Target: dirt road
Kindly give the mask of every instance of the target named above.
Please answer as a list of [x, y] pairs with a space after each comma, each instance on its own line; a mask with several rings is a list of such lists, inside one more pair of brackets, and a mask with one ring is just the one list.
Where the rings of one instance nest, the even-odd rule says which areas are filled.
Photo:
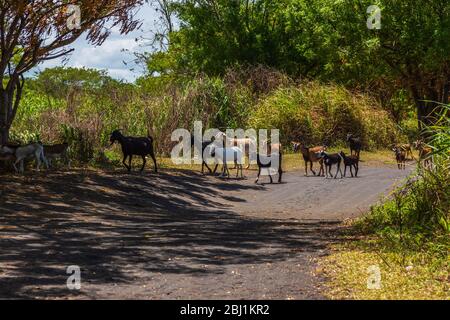
[[[190, 172], [166, 172], [156, 175], [150, 173], [128, 175], [121, 172], [109, 172], [76, 171], [65, 173], [52, 172], [23, 177], [1, 176], [0, 197], [0, 298], [70, 298], [182, 299], [321, 299], [321, 279], [312, 275], [314, 259], [327, 253], [326, 247], [333, 241], [339, 241], [339, 224], [343, 219], [356, 216], [365, 211], [407, 174], [390, 167], [364, 168], [358, 179], [330, 180], [314, 177], [304, 177], [302, 173], [286, 173], [284, 184], [258, 186], [253, 183], [254, 172], [249, 173], [250, 179], [225, 181], [216, 177], [206, 177]], [[80, 266], [82, 285], [81, 291], [69, 291], [66, 286], [66, 268], [72, 265]]]

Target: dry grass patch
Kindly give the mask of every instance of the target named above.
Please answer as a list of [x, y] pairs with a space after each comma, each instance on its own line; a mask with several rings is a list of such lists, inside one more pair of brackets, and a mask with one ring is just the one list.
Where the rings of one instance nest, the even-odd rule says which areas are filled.
[[[405, 256], [381, 246], [377, 240], [366, 238], [333, 246], [331, 254], [319, 261], [319, 269], [329, 280], [324, 293], [331, 299], [381, 300], [426, 300], [430, 299], [443, 300], [450, 300], [449, 286], [450, 282], [449, 274], [450, 270], [450, 262], [448, 256], [444, 258], [432, 257], [426, 254], [413, 254]], [[381, 289], [368, 289], [367, 283], [370, 276], [369, 267], [378, 266], [381, 272]]]

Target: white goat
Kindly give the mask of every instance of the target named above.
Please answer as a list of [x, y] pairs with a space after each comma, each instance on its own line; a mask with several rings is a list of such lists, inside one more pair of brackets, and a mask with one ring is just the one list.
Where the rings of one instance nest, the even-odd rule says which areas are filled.
[[215, 159], [216, 165], [214, 172], [216, 172], [219, 164], [223, 164], [222, 172], [222, 176], [230, 177], [230, 173], [228, 167], [228, 163], [232, 161], [235, 165], [237, 170], [236, 178], [238, 178], [240, 173], [242, 178], [244, 178], [243, 171], [244, 154], [242, 150], [238, 147], [224, 148], [220, 142], [216, 141], [210, 146], [211, 152], [211, 156]]
[[226, 140], [226, 146], [236, 147], [240, 148], [241, 152], [248, 158], [248, 164], [246, 169], [249, 169], [252, 163], [256, 163], [257, 147], [257, 143], [254, 139], [250, 138], [245, 138], [241, 139], [235, 138], [229, 138], [225, 133], [221, 132], [216, 135], [216, 141], [221, 140]]
[[[36, 161], [37, 167], [38, 172], [43, 161], [47, 169], [49, 168], [48, 162], [46, 158], [45, 158], [43, 145], [39, 143], [34, 143], [25, 146], [21, 146], [14, 149], [6, 146], [1, 147], [2, 154], [3, 153], [14, 155], [16, 160], [13, 164], [15, 171], [22, 173], [24, 172], [24, 160], [30, 157], [34, 156]], [[21, 163], [20, 164], [20, 170], [17, 169], [17, 164]]]

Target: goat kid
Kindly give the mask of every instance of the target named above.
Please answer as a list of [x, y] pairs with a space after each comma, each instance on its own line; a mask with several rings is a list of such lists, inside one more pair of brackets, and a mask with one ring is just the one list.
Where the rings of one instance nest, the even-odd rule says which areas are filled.
[[[132, 159], [133, 155], [141, 156], [143, 161], [143, 165], [140, 171], [143, 172], [145, 168], [147, 160], [146, 161], [146, 156], [150, 155], [154, 163], [154, 172], [157, 173], [157, 164], [153, 144], [153, 138], [149, 136], [147, 137], [125, 137], [118, 129], [111, 134], [110, 141], [112, 146], [116, 141], [120, 143], [124, 157], [123, 162], [124, 166], [127, 168], [128, 172], [131, 172], [132, 166]], [[126, 161], [129, 157], [129, 163], [127, 166]]]
[[343, 174], [341, 168], [341, 162], [343, 162], [343, 157], [339, 154], [329, 154], [324, 151], [323, 151], [318, 154], [318, 156], [323, 159], [325, 167], [325, 175], [327, 179], [330, 175], [331, 179], [333, 176], [331, 173], [332, 166], [336, 164], [337, 166], [336, 175], [335, 173], [334, 179], [337, 179], [337, 176], [340, 171], [341, 175], [341, 178], [343, 178]]
[[[43, 145], [40, 143], [35, 143], [27, 145], [14, 148], [5, 146], [3, 146], [1, 150], [3, 152], [1, 153], [13, 155], [15, 157], [15, 161], [13, 164], [15, 171], [22, 174], [24, 173], [24, 162], [27, 158], [34, 157], [36, 161], [36, 170], [39, 171], [42, 161], [48, 170], [49, 166], [47, 159], [45, 158]], [[17, 168], [17, 164], [20, 164], [20, 169]]]
[[401, 149], [402, 148], [395, 147], [391, 150], [394, 152], [399, 170], [406, 170], [406, 151]]
[[[345, 168], [344, 171], [344, 177], [346, 177], [347, 168], [349, 167], [350, 168], [351, 176], [352, 178], [358, 176], [359, 168], [359, 158], [356, 156], [346, 156], [344, 152], [341, 151], [339, 155], [340, 155], [343, 160]], [[352, 169], [356, 170], [355, 171], [355, 175], [353, 175], [353, 171]]]

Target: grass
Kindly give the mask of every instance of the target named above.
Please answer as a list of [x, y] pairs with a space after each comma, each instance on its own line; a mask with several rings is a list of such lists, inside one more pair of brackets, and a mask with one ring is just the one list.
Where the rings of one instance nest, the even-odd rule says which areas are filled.
[[299, 140], [308, 145], [323, 143], [332, 146], [345, 143], [347, 133], [351, 132], [361, 137], [364, 148], [374, 150], [401, 141], [406, 141], [406, 136], [400, 133], [398, 128], [389, 115], [377, 102], [367, 95], [351, 92], [340, 86], [328, 84], [322, 84], [313, 81], [294, 86], [281, 87], [259, 100], [249, 115], [248, 122], [249, 127], [258, 129], [271, 128], [282, 128], [282, 143], [287, 143], [291, 139]]
[[[395, 165], [396, 163], [392, 152], [388, 150], [376, 150], [378, 151], [362, 152], [361, 157], [364, 162], [360, 166], [370, 166]], [[283, 155], [283, 170], [288, 172], [293, 171], [304, 171], [304, 161], [300, 153], [287, 153]], [[190, 170], [193, 171], [201, 171], [201, 165], [194, 164], [190, 165], [177, 165], [172, 162], [170, 158], [164, 157], [157, 157], [158, 166], [162, 169]], [[112, 159], [112, 164], [118, 167], [122, 166], [119, 153], [109, 153], [108, 158]], [[133, 162], [133, 167], [136, 168], [142, 165], [141, 159], [135, 158]], [[328, 152], [338, 152], [342, 150], [346, 150], [346, 148], [331, 148]], [[149, 161], [147, 163], [148, 168], [151, 168], [153, 162]], [[253, 165], [251, 169], [255, 170], [257, 165]], [[318, 164], [314, 164], [314, 168], [318, 168]]]
[[[423, 300], [427, 299], [444, 300], [450, 299], [450, 262], [448, 254], [442, 251], [439, 255], [430, 247], [418, 252], [410, 252], [400, 251], [378, 238], [363, 237], [352, 241], [347, 241], [332, 247], [332, 253], [319, 262], [318, 272], [330, 279], [325, 289], [325, 293], [330, 299], [384, 300]], [[372, 266], [379, 266], [381, 273], [381, 289], [369, 289], [367, 284], [370, 274], [367, 269]], [[436, 248], [440, 244], [428, 245]]]

